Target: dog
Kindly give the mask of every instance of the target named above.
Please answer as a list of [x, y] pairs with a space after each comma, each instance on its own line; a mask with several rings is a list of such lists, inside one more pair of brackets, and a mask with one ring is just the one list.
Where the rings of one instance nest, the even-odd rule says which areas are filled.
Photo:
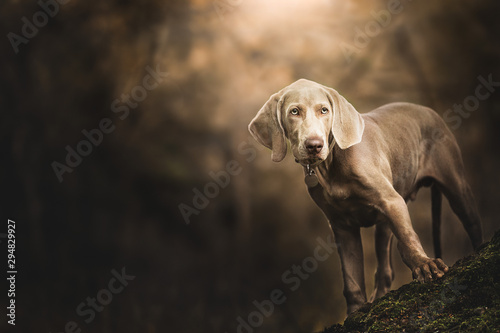
[[[361, 307], [367, 300], [365, 289], [363, 255], [360, 228], [375, 225], [375, 245], [378, 264], [375, 276], [375, 288], [370, 301], [382, 296], [389, 291], [394, 277], [391, 261], [391, 244], [394, 234], [398, 242], [398, 249], [404, 262], [412, 272], [413, 278], [421, 282], [426, 282], [442, 277], [449, 269], [441, 259], [440, 233], [441, 193], [447, 198], [453, 211], [459, 218], [475, 249], [482, 244], [482, 233], [480, 217], [470, 188], [464, 177], [464, 167], [460, 150], [453, 135], [439, 115], [428, 107], [407, 103], [393, 103], [385, 105], [362, 115], [343, 97], [336, 90], [306, 79], [300, 79], [271, 96], [249, 125], [249, 131], [257, 142], [272, 150], [272, 160], [276, 162], [283, 160], [287, 152], [287, 138], [296, 161], [303, 166], [309, 194], [328, 219], [336, 240], [341, 261], [348, 315]], [[407, 202], [414, 199], [421, 186], [431, 187], [433, 231], [435, 258], [427, 256], [413, 227], [407, 207]]]

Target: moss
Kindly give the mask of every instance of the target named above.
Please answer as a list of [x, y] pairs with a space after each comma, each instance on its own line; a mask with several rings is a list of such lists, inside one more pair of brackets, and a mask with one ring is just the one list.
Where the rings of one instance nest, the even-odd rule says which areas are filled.
[[324, 333], [357, 332], [500, 332], [500, 232], [497, 232], [490, 242], [482, 246], [477, 253], [462, 259], [457, 262], [443, 278], [429, 283], [422, 284], [413, 282], [389, 293], [372, 304], [367, 304], [347, 318], [343, 325], [335, 325], [327, 329]]

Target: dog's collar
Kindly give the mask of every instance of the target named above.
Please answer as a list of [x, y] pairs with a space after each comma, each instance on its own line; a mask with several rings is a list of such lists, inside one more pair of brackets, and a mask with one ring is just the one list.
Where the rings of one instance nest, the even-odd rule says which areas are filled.
[[[305, 165], [306, 166], [302, 165], [304, 168], [305, 174], [305, 178], [304, 180], [308, 188], [313, 188], [317, 186], [320, 182], [317, 174], [319, 167], [325, 163], [329, 163], [331, 162], [331, 158], [333, 158], [334, 148], [336, 144], [335, 140], [333, 140], [330, 147], [328, 156], [325, 160], [318, 164], [313, 167], [309, 164]], [[296, 163], [299, 163], [298, 159], [294, 159]]]
[[307, 166], [306, 164], [306, 175], [304, 180], [309, 189], [310, 188], [316, 187], [319, 183], [319, 180], [314, 169], [308, 164]]

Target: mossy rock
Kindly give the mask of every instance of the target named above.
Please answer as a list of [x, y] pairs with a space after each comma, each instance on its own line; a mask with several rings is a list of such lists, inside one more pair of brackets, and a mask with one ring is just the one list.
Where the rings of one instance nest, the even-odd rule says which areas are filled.
[[456, 262], [446, 275], [438, 280], [428, 283], [411, 282], [375, 301], [371, 304], [367, 304], [349, 316], [342, 325], [337, 324], [323, 331], [323, 333], [370, 332], [494, 332], [500, 332], [500, 230], [494, 236], [491, 241], [483, 245], [476, 253]]

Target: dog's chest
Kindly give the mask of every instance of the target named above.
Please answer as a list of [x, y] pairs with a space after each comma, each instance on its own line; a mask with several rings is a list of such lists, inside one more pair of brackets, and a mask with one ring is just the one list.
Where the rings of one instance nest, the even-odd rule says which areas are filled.
[[349, 191], [347, 186], [338, 185], [332, 186], [326, 191], [321, 185], [309, 190], [310, 195], [319, 207], [321, 208], [332, 224], [354, 227], [368, 227], [374, 225], [381, 217], [379, 210], [373, 205], [366, 198], [360, 197]]

